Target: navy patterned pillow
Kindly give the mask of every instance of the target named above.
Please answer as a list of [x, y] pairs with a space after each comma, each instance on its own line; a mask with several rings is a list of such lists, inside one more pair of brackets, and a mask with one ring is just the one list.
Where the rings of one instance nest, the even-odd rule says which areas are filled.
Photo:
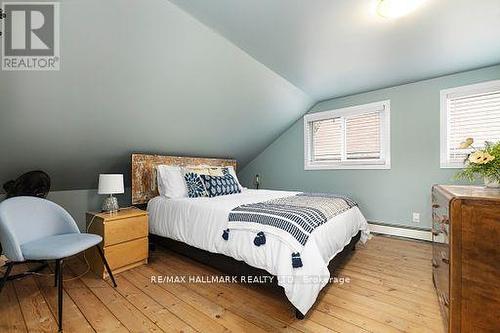
[[201, 178], [205, 186], [208, 196], [211, 197], [240, 193], [241, 191], [233, 176], [227, 173], [223, 176], [218, 176], [200, 175], [200, 179]]
[[188, 193], [188, 197], [193, 198], [201, 197], [205, 197], [207, 196], [207, 192], [205, 188], [204, 184], [202, 180], [198, 174], [191, 172], [189, 172], [184, 175], [184, 177]]

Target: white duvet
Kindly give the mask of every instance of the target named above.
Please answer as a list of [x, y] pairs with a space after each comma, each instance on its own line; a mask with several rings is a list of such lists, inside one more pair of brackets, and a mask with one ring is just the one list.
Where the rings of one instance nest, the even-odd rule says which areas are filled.
[[361, 241], [365, 243], [369, 236], [368, 223], [358, 208], [354, 207], [336, 216], [313, 231], [301, 254], [303, 268], [293, 268], [291, 264], [292, 249], [287, 245], [271, 234], [266, 235], [266, 244], [259, 247], [254, 245], [255, 232], [240, 230], [231, 230], [229, 241], [223, 240], [222, 233], [227, 227], [229, 212], [238, 205], [253, 203], [297, 194], [297, 192], [246, 189], [240, 194], [215, 197], [170, 199], [163, 197], [156, 197], [149, 201], [148, 205], [150, 233], [180, 241], [192, 246], [215, 253], [220, 253], [245, 262], [250, 265], [265, 270], [278, 277], [278, 284], [284, 288], [286, 295], [293, 305], [304, 314], [312, 307], [320, 291], [326, 284], [330, 275], [328, 268], [329, 261], [349, 243], [352, 237], [362, 230]]

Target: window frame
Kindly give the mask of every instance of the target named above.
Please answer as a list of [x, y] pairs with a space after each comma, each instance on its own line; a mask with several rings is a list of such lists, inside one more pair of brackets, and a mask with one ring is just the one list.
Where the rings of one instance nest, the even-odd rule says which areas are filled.
[[[304, 117], [304, 170], [313, 170], [358, 169], [391, 169], [390, 128], [390, 100], [385, 100], [366, 104], [307, 114]], [[377, 112], [381, 112], [380, 130], [381, 136], [381, 155], [384, 159], [372, 160], [359, 160], [347, 161], [345, 158], [345, 128], [343, 128], [342, 135], [344, 145], [341, 147], [342, 155], [341, 161], [328, 160], [324, 161], [311, 161], [311, 156], [313, 149], [312, 133], [310, 129], [310, 123], [314, 121], [324, 120], [334, 118], [358, 115], [366, 113]]]
[[448, 103], [449, 99], [459, 97], [490, 92], [495, 90], [500, 89], [500, 80], [492, 80], [494, 81], [489, 81], [446, 89], [440, 90], [440, 168], [445, 169], [460, 169], [464, 167], [463, 162], [453, 162], [448, 159], [449, 155], [448, 138], [449, 127], [450, 125], [448, 121]]

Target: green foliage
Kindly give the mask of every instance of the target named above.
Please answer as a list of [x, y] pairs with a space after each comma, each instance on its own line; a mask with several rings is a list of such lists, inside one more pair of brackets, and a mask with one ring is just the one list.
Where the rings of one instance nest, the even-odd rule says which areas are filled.
[[487, 177], [492, 180], [500, 181], [500, 142], [495, 143], [487, 142], [485, 144], [485, 148], [480, 151], [486, 152], [495, 157], [495, 159], [485, 164], [481, 164], [471, 163], [468, 159], [470, 155], [468, 155], [465, 161], [465, 167], [455, 175], [455, 179], [464, 179], [468, 180], [472, 182], [478, 177]]

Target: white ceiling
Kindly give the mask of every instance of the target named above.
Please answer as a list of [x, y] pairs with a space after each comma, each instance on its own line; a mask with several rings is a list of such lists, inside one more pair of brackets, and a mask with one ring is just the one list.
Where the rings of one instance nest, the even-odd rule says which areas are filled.
[[374, 0], [170, 0], [174, 3], [231, 41], [259, 61], [279, 74], [317, 100], [351, 94], [500, 63], [500, 0], [428, 0], [416, 11], [395, 21], [376, 16], [373, 10]]

